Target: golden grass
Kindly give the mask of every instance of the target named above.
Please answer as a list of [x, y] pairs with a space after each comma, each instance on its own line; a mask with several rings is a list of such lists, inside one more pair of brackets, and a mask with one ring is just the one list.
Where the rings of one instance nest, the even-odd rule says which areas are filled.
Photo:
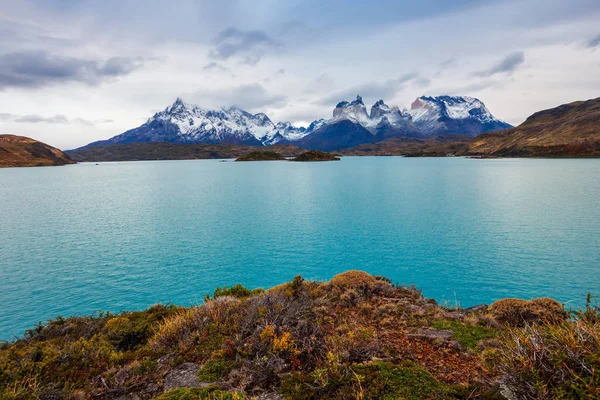
[[331, 279], [329, 283], [335, 286], [347, 289], [348, 288], [357, 288], [374, 285], [378, 283], [383, 283], [382, 281], [378, 281], [375, 277], [363, 271], [357, 270], [352, 270], [336, 275]]
[[495, 301], [490, 307], [489, 310], [492, 315], [499, 322], [511, 326], [522, 326], [528, 323], [536, 322], [559, 323], [566, 320], [567, 315], [562, 304], [553, 299], [547, 298], [540, 298], [529, 300], [510, 298]]

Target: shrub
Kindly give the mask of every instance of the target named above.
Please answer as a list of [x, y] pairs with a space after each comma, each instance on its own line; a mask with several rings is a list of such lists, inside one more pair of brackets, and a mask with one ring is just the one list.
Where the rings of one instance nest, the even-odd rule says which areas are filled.
[[327, 337], [326, 341], [326, 345], [329, 354], [333, 354], [339, 362], [361, 362], [369, 360], [374, 356], [382, 353], [381, 347], [375, 335], [375, 328], [362, 326], [351, 322], [338, 326], [335, 333]]
[[150, 326], [146, 323], [135, 323], [125, 317], [118, 317], [110, 319], [106, 324], [107, 334], [108, 339], [118, 350], [123, 351], [132, 350], [141, 344], [145, 343], [150, 335]]
[[479, 325], [472, 325], [465, 322], [454, 320], [438, 320], [432, 322], [431, 326], [436, 329], [447, 330], [453, 330], [452, 338], [460, 343], [464, 346], [471, 349], [476, 349], [477, 344], [483, 340], [495, 337], [498, 330], [496, 329]]
[[355, 365], [348, 368], [315, 370], [312, 374], [306, 375], [297, 373], [291, 374], [284, 379], [281, 386], [281, 393], [285, 398], [303, 400], [326, 398], [331, 399], [373, 399], [393, 400], [398, 399], [413, 400], [437, 398], [448, 398], [445, 394], [447, 389], [424, 369], [408, 361], [397, 364], [386, 362], [380, 362], [362, 365]]
[[174, 389], [156, 398], [156, 400], [242, 400], [247, 398], [243, 393], [235, 392], [223, 391], [216, 387], [208, 387], [206, 388], [184, 388]]
[[180, 310], [176, 313], [162, 322], [149, 342], [150, 346], [157, 351], [166, 352], [175, 349], [183, 351], [190, 350], [198, 340], [208, 340], [222, 337], [220, 331], [226, 331], [234, 329], [237, 325], [236, 319], [238, 313], [239, 300], [230, 296], [223, 296], [199, 306]]
[[571, 313], [577, 319], [583, 320], [589, 323], [595, 324], [596, 323], [600, 323], [600, 307], [597, 303], [592, 306], [592, 296], [589, 292], [586, 298], [586, 308], [582, 311], [578, 310]]
[[264, 289], [258, 288], [253, 290], [249, 289], [238, 283], [235, 285], [228, 288], [227, 286], [219, 287], [216, 288], [213, 294], [213, 298], [216, 299], [217, 297], [230, 296], [238, 298], [246, 298], [256, 294], [264, 293]]
[[555, 323], [559, 323], [566, 320], [567, 314], [562, 305], [553, 299], [547, 298], [542, 298], [534, 299], [529, 301], [525, 300], [508, 298], [496, 301], [489, 308], [490, 312], [498, 322], [509, 326], [520, 327], [534, 322]]
[[373, 285], [377, 284], [379, 282], [384, 282], [377, 279], [373, 276], [365, 272], [357, 270], [352, 270], [336, 275], [330, 280], [329, 284], [345, 289], [351, 288], [353, 289], [362, 288]]
[[500, 342], [500, 347], [487, 355], [488, 360], [499, 375], [501, 384], [508, 397], [522, 399], [585, 399], [600, 398], [600, 324], [581, 320], [566, 322], [558, 325], [542, 324], [510, 329]]
[[240, 365], [234, 361], [221, 359], [214, 359], [206, 362], [202, 367], [198, 373], [198, 379], [202, 382], [215, 382], [223, 379], [227, 377], [231, 371]]

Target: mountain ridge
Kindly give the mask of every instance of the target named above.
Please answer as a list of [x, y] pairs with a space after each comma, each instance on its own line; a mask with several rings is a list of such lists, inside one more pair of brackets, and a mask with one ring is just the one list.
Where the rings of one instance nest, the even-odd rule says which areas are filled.
[[381, 99], [372, 106], [369, 114], [360, 94], [354, 101], [340, 101], [334, 108], [331, 119], [317, 119], [307, 127], [297, 127], [288, 122], [274, 122], [264, 113], [253, 114], [236, 107], [208, 109], [184, 102], [180, 97], [174, 103], [156, 113], [143, 124], [106, 140], [96, 141], [75, 150], [102, 145], [156, 142], [165, 142], [177, 144], [196, 143], [213, 144], [222, 143], [235, 145], [268, 146], [276, 144], [292, 144], [307, 148], [329, 151], [351, 146], [381, 141], [391, 137], [430, 137], [442, 133], [463, 133], [473, 136], [494, 129], [503, 129], [511, 126], [494, 118], [480, 100], [462, 96], [421, 97], [416, 100], [410, 110], [403, 111], [396, 107], [390, 107]]

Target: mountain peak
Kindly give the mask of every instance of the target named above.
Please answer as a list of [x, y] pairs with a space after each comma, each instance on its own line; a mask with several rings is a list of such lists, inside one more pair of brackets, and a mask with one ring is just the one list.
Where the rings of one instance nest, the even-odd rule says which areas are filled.
[[351, 105], [364, 105], [362, 98], [360, 95], [357, 95], [356, 99], [349, 104]]
[[498, 120], [492, 115], [483, 102], [476, 98], [467, 96], [452, 96], [444, 95], [442, 96], [422, 96], [418, 98], [412, 103], [409, 112], [414, 122], [425, 134], [440, 133], [454, 133], [469, 134], [474, 136], [490, 130], [503, 129], [511, 127], [510, 125]]
[[369, 117], [367, 113], [366, 108], [360, 95], [357, 95], [356, 99], [351, 102], [343, 101], [337, 104], [333, 112], [333, 120], [342, 120], [347, 119], [359, 123], [363, 124], [368, 122]]

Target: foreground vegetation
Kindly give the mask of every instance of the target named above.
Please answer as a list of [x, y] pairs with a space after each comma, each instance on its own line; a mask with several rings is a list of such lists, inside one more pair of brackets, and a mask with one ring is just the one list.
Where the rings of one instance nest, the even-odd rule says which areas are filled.
[[306, 282], [299, 275], [291, 282], [266, 290], [250, 290], [240, 285], [218, 288], [201, 306], [188, 308], [157, 305], [145, 311], [72, 318], [58, 318], [28, 331], [23, 339], [0, 346], [0, 399], [156, 399], [165, 400], [204, 399], [498, 399], [591, 399], [600, 397], [600, 311], [588, 298], [587, 310], [568, 314], [559, 303], [550, 299], [523, 300], [504, 299], [489, 306], [479, 306], [468, 309], [448, 308], [424, 298], [416, 288], [393, 285], [389, 280], [356, 270], [335, 276], [330, 282]]

